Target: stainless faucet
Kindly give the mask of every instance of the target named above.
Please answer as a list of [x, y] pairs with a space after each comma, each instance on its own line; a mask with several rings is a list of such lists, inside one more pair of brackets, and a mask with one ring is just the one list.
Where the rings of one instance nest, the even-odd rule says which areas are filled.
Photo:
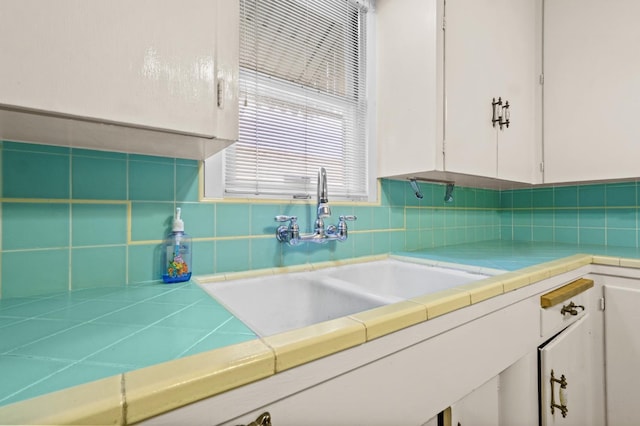
[[276, 229], [276, 237], [279, 241], [293, 246], [305, 242], [310, 242], [323, 244], [333, 240], [344, 241], [347, 239], [348, 233], [346, 221], [352, 221], [358, 218], [352, 215], [340, 215], [338, 225], [330, 225], [325, 229], [324, 219], [331, 216], [331, 210], [328, 203], [327, 178], [325, 167], [321, 167], [318, 172], [317, 189], [317, 216], [315, 221], [314, 232], [311, 234], [300, 234], [296, 216], [277, 215], [274, 219], [279, 222], [289, 222], [289, 226], [281, 225]]

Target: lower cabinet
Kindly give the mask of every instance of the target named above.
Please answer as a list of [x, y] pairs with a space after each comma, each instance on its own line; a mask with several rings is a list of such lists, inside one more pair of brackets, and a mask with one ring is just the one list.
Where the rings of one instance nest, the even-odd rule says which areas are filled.
[[450, 424], [456, 426], [489, 425], [500, 425], [499, 412], [499, 377], [496, 376], [454, 404], [450, 408]]
[[590, 412], [593, 402], [591, 398], [592, 372], [590, 344], [590, 318], [587, 314], [539, 348], [539, 354], [540, 366], [539, 370], [540, 390], [540, 414], [542, 426], [561, 425], [587, 426], [592, 424], [593, 419]]
[[640, 281], [636, 279], [628, 279], [616, 277], [607, 277], [607, 283], [604, 287], [604, 296], [606, 304], [605, 315], [605, 354], [607, 362], [605, 370], [607, 397], [607, 424], [614, 426], [636, 425], [640, 424], [640, 364]]

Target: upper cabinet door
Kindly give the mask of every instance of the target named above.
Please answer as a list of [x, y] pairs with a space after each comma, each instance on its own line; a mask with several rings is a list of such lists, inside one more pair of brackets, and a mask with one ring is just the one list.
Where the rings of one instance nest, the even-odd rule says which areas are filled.
[[640, 125], [637, 115], [640, 110], [640, 57], [637, 53], [640, 40], [640, 27], [637, 22], [640, 15], [640, 2], [632, 0], [556, 0], [544, 2], [544, 126], [545, 182], [563, 182], [640, 177], [640, 169], [638, 165]]
[[[537, 177], [535, 173], [538, 146], [535, 129], [539, 118], [536, 114], [540, 49], [540, 2], [535, 0], [447, 0], [445, 6], [446, 27], [445, 34], [445, 97], [446, 101], [445, 130], [445, 170], [534, 184]], [[510, 126], [502, 128], [492, 125], [492, 101], [501, 98], [503, 103], [509, 102]]]
[[174, 0], [121, 0], [99, 1], [67, 0], [3, 0], [0, 4], [0, 48], [4, 63], [0, 70], [0, 107], [6, 110], [32, 112], [84, 121], [113, 124], [205, 138], [237, 139], [238, 17], [238, 5], [231, 1], [194, 0], [187, 3]]

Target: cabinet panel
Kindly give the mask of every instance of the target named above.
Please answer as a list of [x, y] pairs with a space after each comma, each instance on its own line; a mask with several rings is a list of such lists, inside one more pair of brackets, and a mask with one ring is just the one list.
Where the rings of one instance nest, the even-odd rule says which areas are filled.
[[[536, 147], [536, 94], [539, 89], [536, 83], [539, 28], [538, 28], [539, 2], [532, 0], [483, 0], [479, 1], [459, 0], [448, 0], [446, 4], [445, 61], [445, 86], [446, 108], [445, 133], [445, 170], [530, 183], [535, 181]], [[503, 102], [509, 101], [511, 124], [501, 129], [492, 125], [492, 100], [501, 97]]]
[[[571, 425], [582, 426], [591, 425], [593, 420], [590, 412], [592, 405], [589, 389], [592, 382], [590, 374], [591, 369], [589, 313], [566, 329], [550, 342], [540, 349], [541, 417], [543, 426], [558, 425]], [[566, 413], [562, 408], [558, 406], [566, 406]], [[551, 408], [552, 403], [558, 405]], [[555, 378], [552, 385], [551, 378]], [[567, 381], [563, 384], [558, 382]]]
[[499, 416], [498, 377], [496, 376], [462, 399], [451, 406], [451, 425], [468, 426], [499, 425], [500, 421]]
[[[182, 2], [171, 0], [89, 2], [76, 0], [47, 1], [43, 0], [8, 0], [0, 3], [0, 45], [5, 65], [0, 68], [0, 109], [4, 110], [0, 137], [40, 143], [62, 144], [56, 141], [66, 138], [68, 145], [94, 148], [71, 133], [86, 134], [86, 123], [104, 123], [138, 129], [161, 131], [176, 135], [172, 140], [178, 143], [183, 135], [201, 138], [237, 139], [238, 7], [235, 2], [197, 0], [185, 7]], [[128, 143], [113, 141], [124, 134], [116, 130], [113, 135], [94, 125], [96, 145], [109, 149], [129, 150]], [[42, 119], [17, 119], [26, 123], [21, 127], [7, 114], [32, 113]], [[41, 140], [40, 135], [57, 129], [70, 134]], [[136, 134], [129, 134], [133, 152], [141, 152], [135, 146]], [[61, 120], [52, 124], [51, 117], [57, 117]], [[80, 120], [76, 127], [70, 119]]]
[[640, 57], [635, 54], [640, 33], [637, 18], [640, 14], [640, 2], [627, 0], [565, 0], [545, 2], [544, 35], [544, 124], [545, 182], [565, 182], [636, 177], [640, 175], [637, 160], [640, 149], [637, 140], [640, 128], [637, 112], [640, 108]]
[[640, 366], [638, 362], [638, 353], [640, 353], [640, 332], [638, 328], [640, 321], [640, 287], [637, 280], [626, 280], [628, 285], [631, 281], [636, 287], [628, 287], [605, 285], [604, 290], [606, 304], [605, 317], [605, 348], [606, 366], [605, 370], [607, 397], [607, 420], [609, 425], [636, 425], [640, 416], [640, 407], [637, 403], [640, 399], [640, 392], [637, 387], [640, 382]]

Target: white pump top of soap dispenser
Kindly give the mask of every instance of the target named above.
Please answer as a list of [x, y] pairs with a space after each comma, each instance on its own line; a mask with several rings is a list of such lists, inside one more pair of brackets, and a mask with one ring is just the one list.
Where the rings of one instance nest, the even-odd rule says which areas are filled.
[[172, 231], [175, 232], [184, 232], [184, 223], [181, 218], [181, 208], [177, 207], [176, 212], [174, 218]]

